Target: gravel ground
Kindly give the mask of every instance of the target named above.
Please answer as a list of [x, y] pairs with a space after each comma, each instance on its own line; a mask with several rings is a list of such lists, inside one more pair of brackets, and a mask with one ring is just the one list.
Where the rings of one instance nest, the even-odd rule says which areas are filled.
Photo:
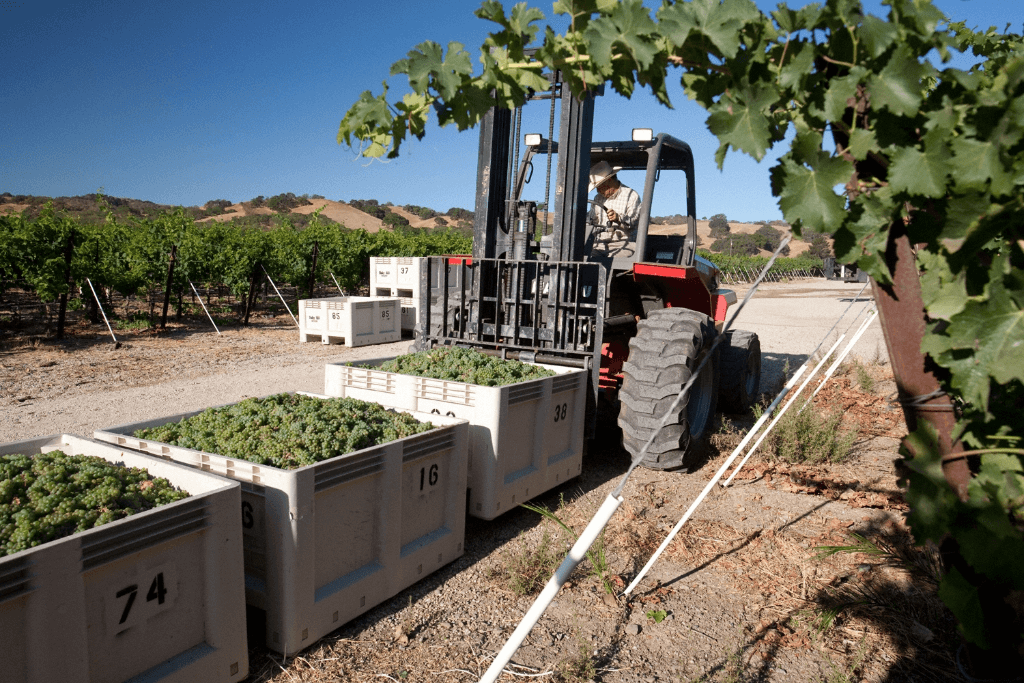
[[[898, 566], [857, 553], [816, 560], [815, 546], [846, 543], [854, 529], [895, 547], [906, 545], [905, 509], [892, 466], [904, 425], [886, 396], [894, 391], [877, 321], [856, 350], [876, 384], [870, 392], [848, 377], [821, 395], [846, 413], [844, 426], [860, 433], [852, 458], [839, 465], [800, 467], [755, 458], [731, 489], [716, 489], [630, 599], [606, 595], [589, 562], [580, 567], [514, 658], [516, 681], [530, 678], [637, 683], [674, 680], [845, 681], [949, 680], [952, 625], [933, 597]], [[93, 329], [62, 343], [0, 336], [0, 443], [60, 432], [88, 435], [94, 430], [287, 390], [322, 391], [325, 363], [387, 356], [405, 352], [409, 341], [359, 349], [299, 343], [289, 319], [268, 319], [247, 330], [226, 330], [221, 338], [190, 322], [161, 335], [129, 333], [117, 350]], [[510, 590], [512, 576], [533, 564], [546, 536], [551, 555], [558, 557], [572, 540], [553, 523], [520, 507], [491, 522], [468, 519], [465, 555], [389, 601], [364, 614], [283, 665], [258, 645], [250, 652], [250, 681], [471, 681], [480, 675], [533, 601]], [[734, 417], [718, 423], [708, 463], [692, 474], [637, 470], [625, 490], [626, 500], [605, 533], [606, 577], [621, 592], [739, 440], [750, 419]], [[795, 370], [860, 290], [860, 285], [806, 281], [764, 285], [740, 316], [737, 326], [759, 332], [765, 360], [766, 387], [787, 362]], [[612, 431], [590, 445], [582, 476], [538, 499], [578, 533], [624, 473], [629, 461]], [[872, 588], [899, 610], [877, 609], [851, 613], [822, 634], [812, 626], [823, 608], [851, 586]], [[868, 300], [862, 296], [838, 328], [842, 332]], [[931, 636], [910, 637], [916, 624]]]

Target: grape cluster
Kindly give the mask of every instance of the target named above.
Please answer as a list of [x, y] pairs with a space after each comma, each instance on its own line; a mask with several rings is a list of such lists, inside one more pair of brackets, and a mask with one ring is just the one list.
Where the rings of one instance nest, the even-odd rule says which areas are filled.
[[183, 421], [134, 432], [137, 438], [160, 442], [283, 469], [295, 469], [365, 448], [395, 440], [432, 429], [433, 424], [420, 422], [410, 415], [393, 411], [376, 404], [349, 398], [317, 398], [295, 394], [279, 394], [261, 399], [247, 399], [230, 406], [209, 409]]
[[59, 450], [33, 455], [0, 455], [0, 557], [29, 548], [188, 497], [188, 493], [177, 489], [164, 478], [151, 478], [145, 469], [120, 466], [98, 457], [66, 454]]
[[487, 355], [471, 349], [450, 346], [446, 346], [397, 357], [384, 363], [375, 369], [402, 374], [421, 376], [430, 378], [463, 382], [483, 386], [502, 386], [554, 375], [554, 371], [514, 360], [507, 360]]

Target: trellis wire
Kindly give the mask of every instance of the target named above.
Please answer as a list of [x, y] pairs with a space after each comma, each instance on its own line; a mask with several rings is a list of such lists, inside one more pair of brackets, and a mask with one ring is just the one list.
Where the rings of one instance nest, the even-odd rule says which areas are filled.
[[270, 276], [261, 263], [261, 267], [266, 275], [268, 280], [282, 302], [291, 317], [296, 325], [301, 331], [301, 327], [298, 322], [294, 315], [291, 313], [290, 308], [283, 297]]
[[94, 287], [89, 278], [87, 276], [86, 280], [88, 283], [101, 313], [115, 344], [118, 344], [118, 342], [107, 317]]
[[222, 335], [221, 334], [215, 322], [206, 307], [202, 300], [202, 298], [199, 294], [191, 280], [188, 281], [200, 304], [210, 320], [211, 323], [214, 327], [218, 335]]

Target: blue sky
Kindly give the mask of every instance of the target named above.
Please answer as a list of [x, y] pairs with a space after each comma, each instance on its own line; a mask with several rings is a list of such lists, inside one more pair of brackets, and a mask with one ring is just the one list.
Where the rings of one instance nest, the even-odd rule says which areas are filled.
[[[440, 2], [396, 0], [390, 3], [217, 1], [161, 3], [97, 0], [88, 3], [6, 0], [0, 3], [0, 62], [4, 70], [0, 95], [0, 192], [54, 196], [103, 193], [170, 204], [197, 205], [216, 198], [238, 201], [285, 192], [316, 194], [345, 201], [359, 198], [427, 206], [443, 211], [455, 206], [473, 209], [477, 134], [433, 127], [423, 140], [406, 143], [398, 160], [368, 163], [334, 141], [341, 116], [364, 89], [379, 92], [391, 64], [422, 40], [463, 42], [473, 54], [493, 25], [472, 16], [477, 0]], [[628, 138], [632, 127], [652, 127], [690, 142], [697, 160], [697, 215], [724, 213], [735, 221], [781, 217], [768, 185], [769, 159], [761, 163], [731, 153], [720, 173], [712, 159], [718, 143], [705, 128], [703, 110], [685, 100], [677, 86], [673, 93], [674, 111], [663, 108], [644, 92], [627, 101], [611, 93], [598, 103], [594, 139]], [[983, 27], [1013, 23], [1017, 32], [1024, 21], [1024, 0], [935, 0], [952, 19]], [[557, 28], [548, 2], [533, 2]], [[664, 206], [664, 213], [683, 211], [681, 202]], [[389, 82], [399, 90], [404, 82], [397, 78]], [[757, 1], [766, 10], [776, 2]]]

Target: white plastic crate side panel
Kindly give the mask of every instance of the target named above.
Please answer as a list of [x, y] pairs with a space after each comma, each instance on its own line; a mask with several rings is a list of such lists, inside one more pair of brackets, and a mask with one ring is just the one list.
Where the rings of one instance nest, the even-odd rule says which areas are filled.
[[397, 279], [397, 270], [392, 257], [370, 257], [370, 287], [372, 291], [379, 287], [393, 287], [396, 283]]
[[0, 640], [3, 644], [3, 648], [0, 652], [0, 665], [4, 673], [4, 680], [13, 683], [28, 683], [27, 674], [29, 668], [27, 631], [25, 621], [25, 615], [28, 611], [28, 597], [22, 596], [0, 603]]
[[318, 331], [326, 329], [327, 323], [326, 311], [321, 305], [321, 301], [308, 301], [300, 300], [300, 326], [311, 331]]
[[[163, 683], [191, 681], [238, 681], [248, 676], [240, 532], [237, 522], [239, 491], [237, 485], [182, 466], [86, 439], [60, 435], [0, 446], [0, 453], [37, 453], [58, 448], [68, 453], [94, 455], [149, 471], [190, 492], [190, 498], [0, 559], [0, 575], [28, 576], [28, 592], [0, 601], [0, 634], [11, 637], [0, 650], [0, 667], [6, 680], [78, 682], [123, 681], [136, 676]], [[20, 636], [6, 633], [13, 614], [18, 614]], [[25, 645], [12, 651], [9, 644], [21, 638]], [[54, 643], [59, 643], [60, 656], [54, 656]]]
[[396, 273], [395, 286], [407, 288], [414, 286], [418, 288], [420, 275], [425, 265], [425, 257], [397, 257], [395, 260]]
[[[491, 520], [521, 503], [579, 474], [582, 453], [586, 398], [586, 372], [555, 366], [541, 366], [558, 373], [554, 376], [501, 387], [486, 387], [459, 382], [432, 379], [327, 363], [325, 371], [325, 392], [329, 395], [352, 397], [402, 409], [462, 418], [470, 422], [469, 515]], [[556, 385], [559, 389], [558, 414], [554, 412], [553, 392]], [[378, 389], [386, 384], [395, 388], [387, 395]]]
[[382, 555], [383, 523], [379, 502], [385, 500], [384, 471], [381, 471], [315, 495], [316, 515], [346, 521], [343, 525], [318, 524], [316, 528], [316, 562], [315, 585], [318, 590], [339, 579], [379, 563]]
[[[460, 421], [461, 428], [448, 433], [418, 435], [406, 443], [403, 455], [403, 483], [399, 570], [396, 576], [398, 582], [390, 588], [395, 594], [463, 554], [464, 548], [468, 454], [470, 431], [468, 423]], [[431, 419], [435, 424], [446, 418], [424, 415], [421, 419]]]
[[392, 299], [374, 301], [371, 313], [376, 323], [375, 332], [380, 335], [393, 336], [397, 339], [401, 337], [401, 306], [400, 301]]
[[[242, 509], [242, 525], [252, 532], [265, 529], [263, 537], [246, 534], [246, 558], [264, 557], [260, 573], [246, 564], [246, 601], [267, 611], [267, 647], [287, 655], [294, 653], [408, 586], [404, 563], [417, 559], [401, 558], [401, 474], [404, 443], [424, 437], [417, 435], [294, 470], [285, 470], [131, 437], [133, 431], [181, 420], [203, 411], [196, 411], [95, 432], [97, 438], [165, 457], [214, 473], [263, 486], [263, 510], [257, 503]], [[356, 461], [372, 451], [383, 451], [383, 485], [375, 489], [373, 497], [363, 497], [382, 517], [369, 519], [378, 526], [373, 533], [351, 533], [349, 539], [376, 542], [373, 552], [380, 558], [354, 570], [337, 562], [337, 551], [330, 550], [321, 559], [319, 548], [335, 543], [341, 552], [353, 553], [336, 539], [350, 518], [328, 516], [345, 506], [344, 476], [336, 473], [343, 461]], [[468, 426], [464, 421], [442, 416], [413, 413], [415, 418], [455, 432], [452, 462], [462, 461], [461, 478], [448, 488], [446, 523], [453, 533], [434, 539], [421, 551], [443, 556], [443, 562], [426, 566], [420, 578], [463, 553], [465, 504], [465, 465], [468, 449]], [[246, 492], [242, 500], [258, 501]], [[458, 554], [450, 549], [458, 544]], [[445, 434], [439, 430], [428, 435]]]

